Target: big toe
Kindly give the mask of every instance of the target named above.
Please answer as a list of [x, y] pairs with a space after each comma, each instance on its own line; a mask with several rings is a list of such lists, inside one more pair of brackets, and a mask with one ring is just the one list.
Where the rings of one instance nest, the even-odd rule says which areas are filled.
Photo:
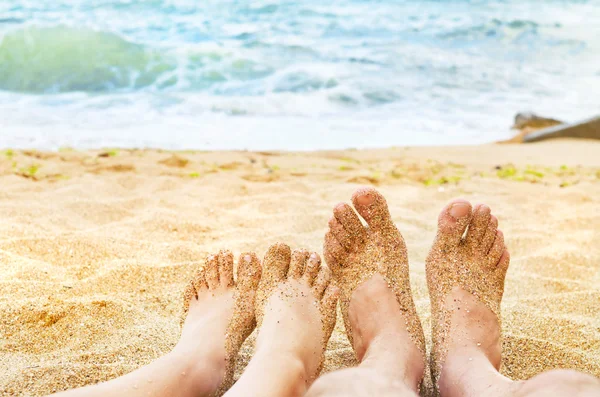
[[266, 282], [271, 283], [275, 283], [286, 279], [291, 259], [291, 250], [288, 245], [281, 243], [277, 243], [270, 246], [264, 258], [263, 262], [262, 279]]
[[386, 200], [377, 190], [369, 187], [361, 188], [354, 192], [352, 199], [353, 204], [357, 211], [365, 220], [369, 226], [374, 229], [382, 228], [393, 224], [391, 219]]
[[441, 212], [438, 219], [438, 233], [436, 239], [436, 244], [446, 246], [455, 246], [459, 244], [471, 218], [472, 208], [471, 204], [467, 201], [463, 199], [456, 199], [449, 203]]

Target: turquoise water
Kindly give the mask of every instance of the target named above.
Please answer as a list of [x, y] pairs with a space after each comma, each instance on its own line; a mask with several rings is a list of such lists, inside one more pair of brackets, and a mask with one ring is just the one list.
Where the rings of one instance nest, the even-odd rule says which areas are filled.
[[3, 0], [0, 4], [0, 146], [41, 148], [119, 146], [218, 149], [315, 149], [401, 145], [460, 144], [488, 142], [510, 136], [509, 126], [516, 111], [531, 111], [569, 121], [590, 116], [600, 111], [600, 1], [507, 0], [503, 1], [391, 1], [292, 1], [92, 0]]

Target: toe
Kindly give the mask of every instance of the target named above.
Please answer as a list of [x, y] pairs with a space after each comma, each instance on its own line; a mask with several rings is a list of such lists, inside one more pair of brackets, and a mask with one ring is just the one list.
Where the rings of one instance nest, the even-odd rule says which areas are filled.
[[350, 233], [339, 223], [335, 217], [332, 217], [329, 221], [329, 231], [333, 234], [336, 239], [345, 250], [349, 251], [353, 248], [354, 244], [353, 239]]
[[462, 237], [471, 217], [471, 205], [468, 201], [461, 199], [454, 200], [445, 207], [440, 214], [438, 220], [438, 231], [435, 244], [447, 247], [452, 246], [457, 246], [461, 241]]
[[270, 246], [263, 260], [263, 267], [262, 278], [266, 281], [275, 283], [284, 280], [286, 277], [288, 272], [291, 256], [291, 252], [290, 247], [282, 243], [277, 243], [271, 246]]
[[330, 284], [325, 290], [322, 297], [321, 302], [321, 311], [323, 315], [324, 331], [327, 337], [330, 336], [333, 329], [335, 325], [336, 317], [336, 311], [338, 299], [339, 299], [340, 291], [337, 287], [332, 284]]
[[303, 249], [298, 250], [294, 250], [291, 255], [291, 261], [288, 273], [288, 278], [293, 278], [298, 279], [304, 274], [306, 265], [309, 255], [308, 251]]
[[195, 274], [191, 281], [191, 284], [197, 294], [204, 291], [208, 289], [208, 286], [206, 282], [205, 274], [203, 270], [198, 270]]
[[477, 247], [480, 245], [483, 238], [487, 230], [487, 228], [491, 218], [491, 212], [490, 207], [484, 204], [475, 206], [468, 230], [465, 240], [468, 246], [473, 247]]
[[228, 250], [223, 250], [219, 252], [218, 259], [219, 280], [220, 286], [226, 288], [230, 287], [234, 285], [233, 270], [233, 254]]
[[237, 277], [237, 284], [240, 289], [245, 290], [256, 290], [258, 286], [261, 276], [261, 267], [260, 262], [255, 253], [251, 252], [247, 253], [243, 253], [240, 257], [238, 262]]
[[334, 207], [333, 213], [338, 222], [339, 222], [350, 235], [354, 242], [363, 242], [366, 238], [366, 231], [358, 216], [352, 208], [351, 206], [345, 203], [340, 203]]
[[495, 238], [491, 248], [488, 254], [488, 260], [493, 266], [497, 266], [500, 259], [505, 249], [504, 237], [501, 230], [497, 230]]
[[374, 189], [369, 187], [365, 187], [358, 190], [353, 194], [352, 199], [353, 204], [357, 211], [365, 220], [369, 226], [374, 229], [379, 229], [393, 224], [391, 219], [386, 201], [384, 197], [379, 192]]
[[479, 247], [480, 254], [487, 255], [491, 248], [493, 244], [496, 237], [498, 225], [498, 221], [496, 217], [492, 215], [488, 224], [487, 229]]
[[324, 256], [327, 263], [331, 266], [341, 265], [347, 253], [331, 232], [327, 232], [325, 236], [323, 251]]
[[510, 256], [509, 251], [505, 248], [499, 260], [497, 265], [498, 269], [502, 272], [503, 276], [505, 276], [509, 266], [510, 262]]
[[205, 272], [205, 276], [207, 284], [210, 289], [214, 289], [218, 288], [219, 284], [218, 255], [211, 255], [206, 258]]
[[184, 294], [184, 312], [187, 312], [191, 303], [198, 299], [198, 293], [202, 292], [208, 289], [205, 279], [204, 273], [202, 270], [198, 270], [187, 285]]
[[191, 303], [197, 299], [197, 293], [191, 282], [189, 282], [184, 292], [183, 299], [183, 306], [184, 314], [188, 312], [190, 307]]
[[319, 271], [321, 264], [321, 260], [318, 254], [313, 252], [310, 255], [307, 262], [303, 277], [308, 283], [308, 284], [312, 286]]
[[338, 300], [340, 296], [340, 291], [337, 287], [332, 284], [329, 284], [325, 291], [321, 300], [321, 311], [323, 322], [323, 331], [327, 340], [328, 340], [335, 325], [335, 318], [337, 313], [336, 309]]
[[335, 311], [339, 296], [340, 292], [339, 288], [330, 283], [325, 290], [321, 299], [324, 310], [329, 311]]
[[313, 287], [312, 287], [315, 297], [320, 300], [323, 296], [325, 290], [330, 283], [331, 279], [331, 270], [325, 266], [321, 266]]

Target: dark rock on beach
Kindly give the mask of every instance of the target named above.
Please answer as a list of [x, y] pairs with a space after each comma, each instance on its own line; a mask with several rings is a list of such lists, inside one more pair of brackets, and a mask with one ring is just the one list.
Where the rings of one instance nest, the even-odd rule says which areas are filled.
[[541, 117], [533, 113], [518, 113], [515, 117], [514, 125], [511, 128], [519, 130], [518, 134], [509, 140], [498, 142], [501, 143], [516, 143], [531, 142], [554, 138], [573, 138], [600, 139], [600, 116], [575, 123], [565, 123], [556, 119]]

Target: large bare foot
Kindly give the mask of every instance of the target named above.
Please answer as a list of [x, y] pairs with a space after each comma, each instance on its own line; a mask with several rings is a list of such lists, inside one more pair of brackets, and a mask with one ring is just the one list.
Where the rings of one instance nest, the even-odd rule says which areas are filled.
[[[193, 360], [190, 372], [182, 373], [182, 377], [202, 379], [202, 384], [198, 386], [204, 390], [198, 395], [221, 394], [232, 384], [235, 360], [242, 344], [256, 326], [254, 304], [256, 292], [261, 274], [260, 262], [254, 253], [245, 253], [240, 256], [237, 272], [237, 282], [234, 278], [233, 255], [228, 251], [222, 251], [207, 258], [206, 266], [195, 275], [186, 289], [184, 299], [184, 311], [187, 315], [183, 323], [181, 338], [173, 352], [188, 361]], [[210, 378], [206, 378], [205, 373], [211, 374]], [[200, 371], [204, 376], [196, 376]]]
[[509, 254], [505, 246], [503, 234], [498, 228], [498, 221], [487, 205], [480, 205], [472, 209], [471, 204], [463, 200], [455, 200], [448, 205], [439, 216], [437, 237], [426, 262], [426, 272], [432, 307], [433, 333], [432, 374], [441, 394], [445, 396], [472, 396], [502, 394], [508, 390], [511, 382], [497, 373], [501, 364], [500, 318], [500, 304], [503, 294], [505, 277], [509, 264]]
[[275, 244], [269, 248], [263, 262], [263, 276], [259, 285], [256, 302], [256, 315], [260, 326], [255, 353], [245, 372], [227, 395], [254, 396], [299, 396], [304, 394], [309, 386], [319, 374], [323, 364], [325, 349], [335, 324], [338, 289], [330, 284], [330, 270], [321, 264], [319, 256], [315, 253], [310, 254], [304, 250], [297, 250], [292, 253], [286, 244]]
[[334, 208], [334, 215], [329, 222], [329, 230], [325, 236], [324, 253], [327, 262], [332, 269], [334, 280], [341, 290], [341, 306], [347, 334], [362, 367], [370, 363], [377, 368], [377, 374], [386, 374], [390, 379], [402, 381], [412, 389], [416, 391], [423, 376], [425, 348], [423, 332], [415, 307], [410, 288], [407, 251], [403, 238], [391, 219], [385, 199], [380, 193], [371, 188], [363, 188], [356, 191], [352, 198], [354, 207], [369, 226], [365, 228], [349, 204], [341, 203]]

